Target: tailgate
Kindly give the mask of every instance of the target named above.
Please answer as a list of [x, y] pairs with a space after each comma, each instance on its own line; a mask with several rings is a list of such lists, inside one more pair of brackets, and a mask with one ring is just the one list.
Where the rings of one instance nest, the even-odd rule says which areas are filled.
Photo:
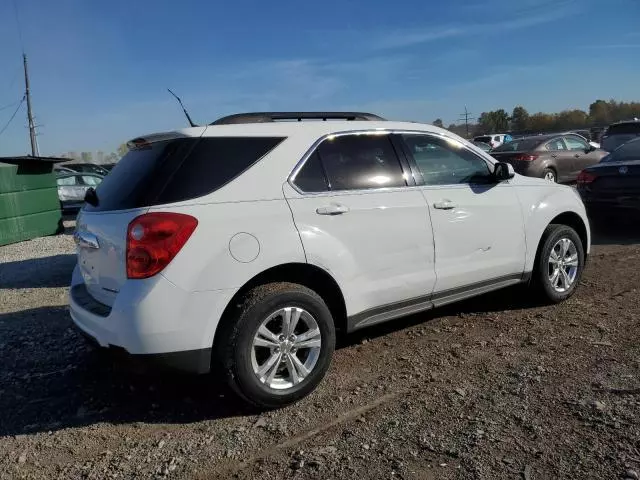
[[120, 289], [127, 279], [126, 270], [126, 238], [128, 225], [133, 219], [147, 210], [136, 209], [122, 212], [108, 213], [94, 213], [83, 211], [78, 216], [75, 237], [77, 248], [78, 265], [89, 294], [97, 301], [106, 305], [112, 306]]

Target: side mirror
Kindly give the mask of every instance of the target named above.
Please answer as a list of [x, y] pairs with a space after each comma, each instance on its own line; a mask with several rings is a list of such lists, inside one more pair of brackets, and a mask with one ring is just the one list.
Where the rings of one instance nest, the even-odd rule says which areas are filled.
[[590, 142], [587, 149], [586, 148], [586, 153], [589, 153], [595, 151], [598, 147], [591, 142]]
[[493, 176], [498, 182], [510, 179], [515, 176], [515, 172], [511, 164], [504, 162], [498, 162], [494, 164], [494, 169]]

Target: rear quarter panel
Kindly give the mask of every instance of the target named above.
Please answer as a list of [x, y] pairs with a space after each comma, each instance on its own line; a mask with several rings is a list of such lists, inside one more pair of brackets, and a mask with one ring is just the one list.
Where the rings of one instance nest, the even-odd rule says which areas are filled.
[[543, 180], [532, 179], [518, 175], [515, 182], [516, 191], [522, 208], [527, 246], [527, 251], [525, 263], [525, 271], [529, 273], [533, 270], [537, 249], [546, 228], [557, 216], [567, 212], [575, 213], [581, 218], [586, 227], [588, 241], [585, 247], [585, 253], [589, 254], [591, 239], [590, 228], [584, 205], [577, 192], [573, 188], [556, 184], [551, 184]]
[[256, 275], [272, 267], [282, 264], [296, 262], [305, 263], [306, 259], [298, 233], [293, 223], [291, 212], [284, 198], [247, 202], [242, 201], [165, 207], [157, 209], [189, 214], [198, 219], [198, 226], [183, 248], [169, 265], [162, 273], [166, 278], [185, 290], [192, 292], [240, 288]]

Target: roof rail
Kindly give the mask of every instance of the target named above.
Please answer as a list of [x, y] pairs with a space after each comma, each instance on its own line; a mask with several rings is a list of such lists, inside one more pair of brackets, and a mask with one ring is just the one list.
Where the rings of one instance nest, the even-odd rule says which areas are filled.
[[358, 112], [251, 112], [245, 113], [235, 114], [223, 117], [211, 123], [210, 125], [241, 124], [246, 123], [260, 123], [282, 121], [323, 120], [321, 121], [332, 120], [365, 121], [382, 121], [386, 119], [373, 114]]

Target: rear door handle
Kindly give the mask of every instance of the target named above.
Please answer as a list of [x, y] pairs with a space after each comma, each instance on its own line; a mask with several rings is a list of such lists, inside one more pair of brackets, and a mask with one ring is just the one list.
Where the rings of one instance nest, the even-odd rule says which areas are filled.
[[345, 206], [346, 205], [332, 203], [332, 204], [325, 206], [316, 208], [316, 213], [320, 215], [340, 215], [349, 212], [349, 207]]
[[434, 208], [438, 209], [447, 210], [453, 209], [457, 207], [457, 205], [453, 202], [449, 200], [442, 200], [433, 204]]
[[556, 154], [551, 154], [552, 159], [553, 158], [557, 158], [558, 155]]

